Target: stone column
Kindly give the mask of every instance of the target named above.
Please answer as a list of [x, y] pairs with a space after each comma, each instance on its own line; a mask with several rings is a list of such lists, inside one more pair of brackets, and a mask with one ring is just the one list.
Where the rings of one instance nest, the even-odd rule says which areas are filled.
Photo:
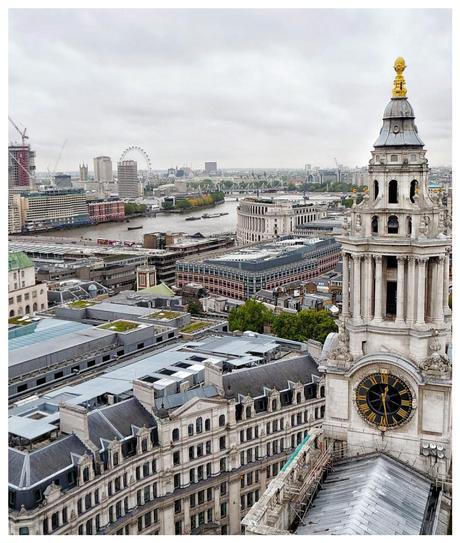
[[436, 266], [435, 281], [437, 282], [433, 286], [436, 292], [435, 297], [434, 318], [438, 323], [442, 323], [444, 319], [443, 303], [444, 291], [444, 270], [446, 257], [442, 254], [438, 259]]
[[354, 321], [358, 324], [362, 322], [360, 304], [361, 306], [361, 259], [362, 259], [361, 255], [356, 255], [356, 253], [353, 257], [354, 280], [353, 287], [353, 317]]
[[411, 256], [408, 259], [408, 283], [407, 304], [407, 308], [406, 323], [410, 325], [414, 323], [415, 317], [415, 287], [416, 283], [415, 264], [415, 257]]
[[422, 326], [425, 325], [425, 300], [426, 278], [426, 264], [429, 258], [425, 257], [417, 257], [418, 277], [417, 291], [416, 302], [416, 325]]
[[397, 310], [395, 324], [404, 324], [404, 312], [405, 290], [405, 263], [406, 257], [402, 256], [397, 256]]
[[375, 307], [374, 322], [380, 322], [383, 320], [382, 315], [382, 277], [383, 273], [382, 266], [382, 257], [383, 256], [379, 255], [374, 256], [375, 264], [375, 287], [374, 291], [375, 301]]
[[372, 256], [367, 254], [364, 258], [365, 262], [365, 273], [364, 280], [365, 284], [364, 289], [364, 309], [363, 311], [364, 315], [364, 319], [367, 321], [372, 318], [372, 280], [373, 276], [372, 271]]
[[349, 253], [343, 253], [343, 267], [342, 290], [342, 316], [349, 316], [350, 312], [349, 311]]
[[449, 295], [449, 291], [450, 269], [450, 263], [449, 252], [447, 252], [444, 261], [444, 267], [443, 290], [443, 311], [445, 315], [451, 315], [451, 310], [448, 303]]

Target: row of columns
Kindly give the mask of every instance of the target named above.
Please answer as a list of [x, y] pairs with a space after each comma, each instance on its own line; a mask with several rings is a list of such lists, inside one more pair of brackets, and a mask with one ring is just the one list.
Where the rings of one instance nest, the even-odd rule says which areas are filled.
[[[367, 322], [372, 319], [374, 323], [379, 323], [385, 318], [384, 311], [383, 288], [384, 284], [382, 255], [363, 255], [344, 252], [343, 256], [342, 313], [344, 317], [353, 316], [354, 324], [362, 324], [363, 320]], [[426, 303], [427, 265], [429, 258], [424, 256], [416, 257], [397, 256], [397, 276], [396, 323], [401, 325], [405, 323], [409, 324], [424, 325], [426, 318], [425, 309]], [[431, 318], [440, 323], [444, 320], [444, 315], [450, 313], [448, 302], [449, 294], [450, 264], [448, 255], [440, 255], [434, 262], [431, 280], [432, 289], [430, 302], [431, 312]], [[406, 297], [406, 274], [408, 290]], [[364, 278], [360, 276], [364, 269]], [[375, 310], [372, 316], [372, 306]], [[408, 263], [406, 272], [406, 259]], [[418, 287], [424, 284], [424, 288]]]

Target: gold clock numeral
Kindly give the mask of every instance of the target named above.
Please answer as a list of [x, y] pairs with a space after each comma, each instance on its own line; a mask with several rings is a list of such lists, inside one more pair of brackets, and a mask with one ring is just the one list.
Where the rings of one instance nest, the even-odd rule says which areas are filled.
[[412, 404], [411, 400], [404, 399], [402, 400], [401, 401], [401, 406], [404, 407], [410, 407]]
[[401, 395], [407, 395], [409, 391], [408, 390], [407, 388], [404, 388], [400, 390], [399, 393]]
[[381, 379], [381, 383], [384, 384], [388, 384], [388, 374], [384, 373], [381, 373], [380, 375]]
[[373, 412], [368, 415], [366, 416], [368, 416], [368, 420], [372, 423], [374, 423], [376, 419], [376, 413]]
[[364, 395], [360, 394], [356, 396], [357, 401], [366, 401], [367, 398], [366, 395]]
[[377, 383], [377, 379], [376, 381], [375, 375], [374, 377], [373, 375], [369, 377], [370, 382], [371, 380], [372, 385], [376, 385]]
[[396, 414], [403, 418], [405, 418], [407, 416], [408, 412], [401, 408], [397, 411], [397, 413]]

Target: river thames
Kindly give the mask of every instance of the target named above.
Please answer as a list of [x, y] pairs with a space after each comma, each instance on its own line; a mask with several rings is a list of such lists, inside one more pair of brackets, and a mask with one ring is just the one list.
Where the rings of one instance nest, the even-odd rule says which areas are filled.
[[[212, 208], [203, 209], [179, 214], [160, 213], [155, 216], [133, 218], [127, 223], [104, 223], [76, 228], [40, 232], [40, 236], [47, 236], [80, 239], [90, 239], [94, 241], [99, 238], [109, 239], [119, 241], [126, 241], [143, 242], [144, 234], [154, 232], [179, 232], [187, 234], [193, 234], [199, 232], [205, 235], [236, 232], [237, 226], [237, 207], [239, 202], [234, 198], [226, 198], [225, 202]], [[210, 214], [217, 213], [229, 213], [220, 217], [190, 221], [186, 221], [186, 217], [200, 217], [206, 213]], [[277, 194], [276, 199], [301, 200], [304, 196], [300, 194]], [[310, 194], [310, 201], [330, 199], [330, 195], [320, 194]], [[141, 229], [131, 230], [127, 229], [141, 225]]]

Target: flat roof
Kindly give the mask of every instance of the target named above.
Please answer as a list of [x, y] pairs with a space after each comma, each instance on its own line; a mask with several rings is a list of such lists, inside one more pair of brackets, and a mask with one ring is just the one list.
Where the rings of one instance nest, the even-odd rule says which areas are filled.
[[56, 429], [56, 426], [48, 423], [48, 422], [38, 419], [33, 419], [26, 417], [22, 417], [14, 415], [8, 418], [8, 432], [12, 434], [28, 440], [33, 440]]

